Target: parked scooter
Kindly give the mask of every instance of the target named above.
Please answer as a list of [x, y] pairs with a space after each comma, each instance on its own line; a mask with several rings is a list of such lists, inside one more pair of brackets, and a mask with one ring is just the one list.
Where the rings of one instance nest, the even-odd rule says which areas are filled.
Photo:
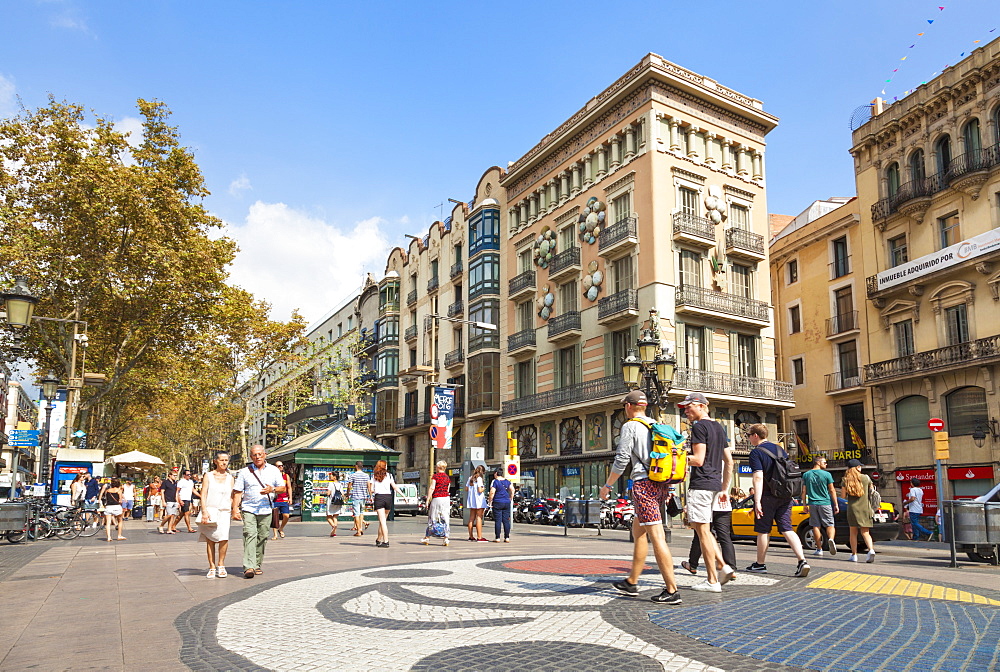
[[616, 501], [613, 510], [613, 517], [614, 527], [620, 529], [630, 529], [635, 515], [634, 507], [629, 499], [620, 496]]

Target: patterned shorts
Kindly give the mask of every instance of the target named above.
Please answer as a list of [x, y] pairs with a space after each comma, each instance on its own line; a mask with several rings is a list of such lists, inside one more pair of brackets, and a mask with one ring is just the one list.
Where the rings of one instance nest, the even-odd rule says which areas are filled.
[[669, 493], [669, 484], [665, 482], [655, 482], [648, 479], [643, 479], [633, 482], [632, 490], [635, 513], [641, 525], [651, 525], [661, 523], [660, 506], [667, 501]]

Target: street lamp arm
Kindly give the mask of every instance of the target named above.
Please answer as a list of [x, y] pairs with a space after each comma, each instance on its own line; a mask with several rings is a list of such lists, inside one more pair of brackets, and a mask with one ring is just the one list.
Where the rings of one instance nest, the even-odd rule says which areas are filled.
[[51, 321], [56, 322], [69, 323], [82, 324], [86, 331], [88, 322], [81, 320], [68, 319], [45, 317], [34, 315], [32, 317], [33, 320]]
[[498, 331], [498, 326], [493, 324], [475, 321], [452, 317], [431, 313], [429, 317], [440, 320], [444, 320], [455, 323], [467, 324], [472, 325], [480, 329], [487, 331]]

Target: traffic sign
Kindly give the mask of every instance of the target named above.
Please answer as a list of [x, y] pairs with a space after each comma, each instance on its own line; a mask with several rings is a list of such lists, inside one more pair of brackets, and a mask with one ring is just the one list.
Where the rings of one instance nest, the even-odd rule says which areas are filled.
[[878, 471], [873, 471], [870, 476], [872, 480], [877, 482], [880, 478], [880, 475]]
[[950, 456], [950, 445], [948, 433], [943, 431], [935, 431], [934, 434], [935, 460], [948, 460]]
[[943, 420], [939, 418], [931, 418], [928, 422], [929, 429], [933, 432], [939, 432], [944, 430], [945, 424]]

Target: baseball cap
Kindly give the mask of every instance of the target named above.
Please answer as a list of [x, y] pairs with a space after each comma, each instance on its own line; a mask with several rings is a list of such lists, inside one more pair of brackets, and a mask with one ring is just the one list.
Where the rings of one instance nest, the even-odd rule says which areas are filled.
[[631, 390], [622, 400], [621, 404], [632, 404], [634, 405], [639, 404], [646, 405], [648, 402], [645, 394], [640, 390]]
[[859, 460], [855, 459], [852, 459], [848, 460], [847, 465], [849, 468], [858, 467], [862, 466], [862, 462]]
[[684, 407], [692, 403], [696, 403], [708, 406], [708, 401], [704, 394], [696, 392], [688, 394], [682, 401], [678, 402], [678, 406]]

